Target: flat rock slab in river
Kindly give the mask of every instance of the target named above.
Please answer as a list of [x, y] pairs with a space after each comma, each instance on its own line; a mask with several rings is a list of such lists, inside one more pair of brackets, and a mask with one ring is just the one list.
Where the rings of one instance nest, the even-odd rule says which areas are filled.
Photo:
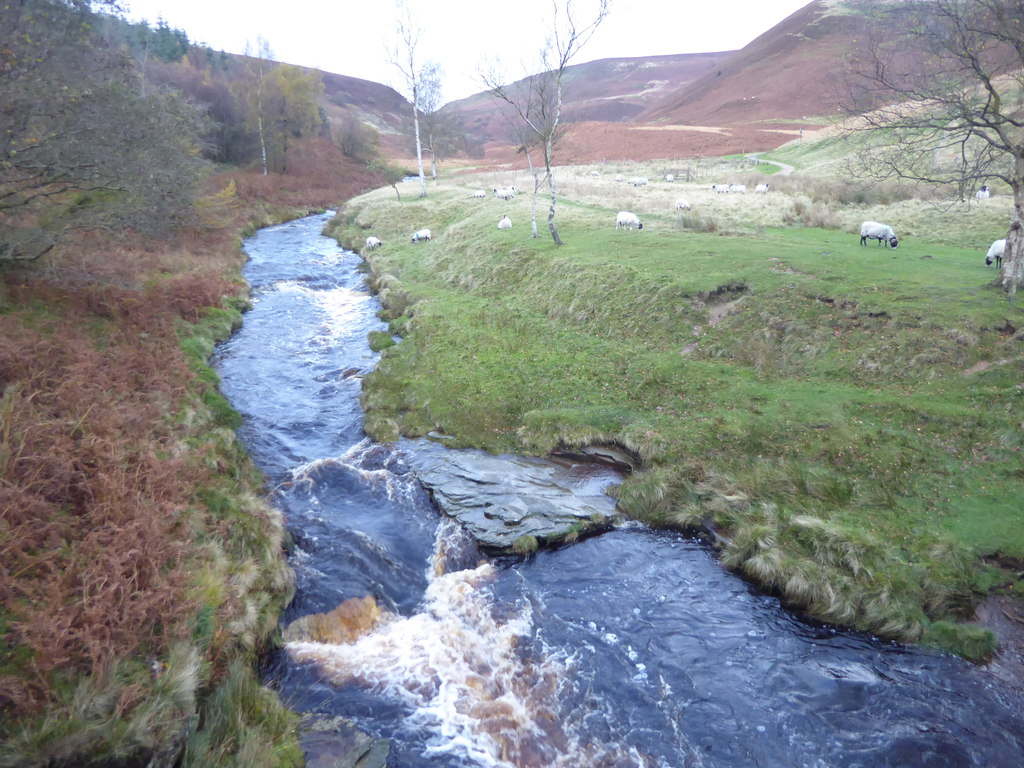
[[542, 459], [508, 455], [496, 456], [478, 450], [450, 449], [427, 440], [417, 440], [405, 453], [408, 464], [431, 494], [442, 512], [458, 521], [486, 551], [513, 552], [524, 537], [533, 537], [541, 543], [555, 544], [575, 535], [583, 535], [608, 528], [621, 518], [614, 501], [605, 490], [622, 479], [618, 474], [606, 468], [589, 465], [574, 465]]

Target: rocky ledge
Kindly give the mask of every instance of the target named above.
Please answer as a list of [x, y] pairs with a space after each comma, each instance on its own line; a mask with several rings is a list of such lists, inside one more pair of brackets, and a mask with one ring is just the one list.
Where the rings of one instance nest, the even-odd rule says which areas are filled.
[[542, 545], [552, 545], [609, 528], [621, 519], [614, 501], [605, 491], [622, 480], [621, 475], [612, 469], [598, 465], [506, 455], [496, 456], [479, 450], [450, 449], [429, 440], [415, 440], [404, 453], [409, 466], [428, 490], [443, 513], [457, 520], [485, 551], [496, 554], [529, 552]]

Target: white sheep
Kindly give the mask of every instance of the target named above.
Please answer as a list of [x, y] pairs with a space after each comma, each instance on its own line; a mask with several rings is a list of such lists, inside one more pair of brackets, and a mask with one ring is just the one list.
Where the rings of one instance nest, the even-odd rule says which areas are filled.
[[725, 193], [729, 192], [729, 185], [723, 184], [712, 184], [712, 191], [719, 193]]
[[616, 174], [614, 178], [615, 182], [621, 182], [625, 180], [625, 177], [621, 174]]
[[365, 245], [367, 250], [371, 250], [378, 247], [382, 245], [382, 241], [378, 238], [374, 236], [366, 237]]
[[645, 177], [636, 177], [629, 180], [629, 183], [635, 187], [647, 186], [649, 180]]
[[729, 193], [734, 193], [745, 194], [747, 190], [746, 185], [742, 184], [732, 184], [729, 188]]
[[508, 200], [514, 199], [516, 192], [515, 186], [510, 186], [505, 188], [495, 188], [493, 191], [497, 199]]
[[769, 190], [770, 184], [766, 183], [756, 185], [755, 189], [755, 193], [766, 194]]
[[978, 201], [989, 199], [990, 195], [990, 191], [987, 186], [988, 185], [984, 185], [976, 192], [975, 196]]
[[887, 225], [872, 221], [866, 221], [862, 223], [860, 232], [861, 236], [861, 245], [866, 245], [866, 239], [877, 239], [879, 247], [884, 243], [886, 247], [890, 246], [894, 249], [898, 246], [898, 241], [892, 228]]
[[690, 202], [686, 199], [680, 198], [675, 201], [675, 210], [690, 210], [691, 206]]
[[482, 189], [478, 189], [473, 192], [473, 198], [486, 198], [486, 192]]
[[430, 229], [420, 229], [412, 234], [412, 238], [411, 239], [413, 243], [424, 241], [431, 241], [431, 233]]
[[994, 262], [998, 268], [1001, 268], [1005, 250], [1006, 240], [1004, 239], [994, 240], [987, 253], [985, 263], [987, 267]]
[[600, 173], [596, 170], [591, 170], [589, 174], [593, 177], [599, 177]]
[[643, 225], [634, 213], [626, 211], [620, 211], [617, 215], [615, 229], [618, 230], [621, 226], [622, 230], [627, 228], [631, 230], [635, 228], [639, 230], [643, 229]]
[[672, 174], [666, 174], [663, 179], [667, 182], [674, 182], [674, 175]]
[[499, 221], [497, 225], [499, 229], [511, 229], [512, 225], [510, 218], [505, 214]]

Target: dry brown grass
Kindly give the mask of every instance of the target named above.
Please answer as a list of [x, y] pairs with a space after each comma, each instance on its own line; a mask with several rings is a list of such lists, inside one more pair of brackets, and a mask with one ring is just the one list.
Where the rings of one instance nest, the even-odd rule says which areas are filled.
[[[216, 278], [186, 275], [139, 292], [109, 287], [69, 290], [31, 281], [10, 287], [10, 298], [17, 311], [0, 316], [0, 384], [4, 385], [0, 425], [4, 448], [0, 452], [0, 599], [7, 610], [8, 645], [27, 649], [25, 675], [0, 679], [0, 707], [31, 711], [52, 699], [53, 674], [98, 673], [115, 657], [141, 652], [158, 655], [186, 631], [185, 620], [194, 607], [185, 599], [183, 565], [190, 533], [183, 523], [187, 506], [203, 472], [185, 458], [171, 456], [167, 416], [191, 385], [191, 374], [181, 357], [175, 330], [181, 320], [197, 320], [202, 307], [216, 304], [229, 284]], [[33, 315], [33, 304], [49, 307], [47, 315]]]
[[146, 243], [129, 236], [85, 235], [50, 263], [28, 272], [7, 275], [7, 311], [0, 316], [0, 599], [0, 629], [10, 653], [0, 661], [0, 710], [16, 718], [53, 702], [61, 680], [100, 673], [113, 659], [131, 656], [161, 657], [172, 642], [189, 632], [197, 606], [189, 599], [184, 564], [195, 548], [190, 520], [196, 492], [218, 468], [181, 449], [182, 428], [173, 419], [199, 383], [183, 357], [178, 334], [182, 324], [199, 322], [206, 308], [220, 306], [222, 296], [239, 294], [237, 233], [245, 222], [289, 210], [324, 207], [373, 182], [365, 172], [349, 172], [344, 160], [325, 160], [324, 148], [313, 142], [295, 153], [295, 163], [305, 176], [271, 176], [242, 172], [211, 180], [205, 228], [182, 232], [162, 243]]

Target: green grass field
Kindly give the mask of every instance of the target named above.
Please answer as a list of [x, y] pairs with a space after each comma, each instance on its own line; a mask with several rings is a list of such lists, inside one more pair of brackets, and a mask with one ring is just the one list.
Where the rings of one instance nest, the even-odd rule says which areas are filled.
[[[366, 255], [393, 331], [402, 336], [363, 385], [368, 431], [380, 440], [441, 430], [455, 445], [540, 454], [560, 446], [613, 442], [634, 451], [644, 465], [616, 490], [622, 510], [651, 524], [717, 530], [722, 560], [818, 618], [909, 641], [925, 641], [978, 659], [992, 653], [993, 637], [968, 623], [974, 601], [986, 590], [1013, 582], [1012, 574], [985, 563], [989, 554], [1024, 560], [1022, 385], [1024, 378], [1023, 318], [991, 284], [996, 272], [984, 266], [984, 252], [1009, 217], [1006, 200], [982, 207], [944, 207], [900, 195], [874, 195], [858, 205], [837, 185], [773, 177], [770, 195], [714, 195], [705, 183], [654, 183], [640, 190], [613, 180], [614, 170], [562, 169], [557, 224], [565, 245], [554, 247], [546, 228], [548, 200], [538, 202], [540, 239], [530, 239], [528, 195], [509, 202], [470, 197], [474, 187], [531, 186], [525, 175], [488, 174], [435, 183], [424, 201], [406, 184], [399, 202], [392, 190], [379, 190], [352, 201], [328, 229], [341, 243], [358, 248], [370, 233], [386, 244]], [[893, 224], [902, 240], [898, 250], [859, 246], [859, 222], [869, 218]], [[646, 224], [642, 231], [614, 230], [615, 212], [634, 210]], [[412, 245], [408, 236], [421, 226], [433, 229], [433, 241]], [[693, 210], [676, 215], [674, 200], [689, 198]], [[499, 232], [496, 220], [507, 212], [514, 228]]]

